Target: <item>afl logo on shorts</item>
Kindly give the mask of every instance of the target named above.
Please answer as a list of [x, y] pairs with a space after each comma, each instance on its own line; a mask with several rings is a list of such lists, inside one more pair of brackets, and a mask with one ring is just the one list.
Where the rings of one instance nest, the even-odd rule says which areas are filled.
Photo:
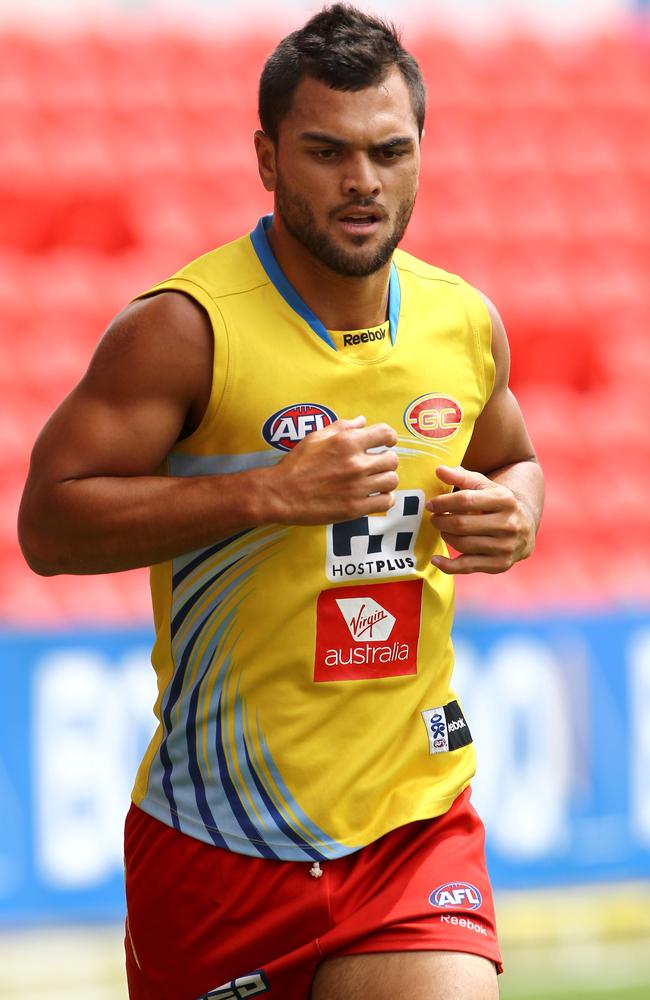
[[404, 422], [407, 429], [416, 436], [423, 439], [445, 440], [454, 436], [459, 430], [463, 415], [461, 406], [456, 400], [448, 396], [433, 394], [427, 394], [416, 399], [407, 408], [404, 415]]
[[429, 900], [431, 905], [441, 908], [458, 908], [476, 910], [481, 906], [482, 898], [478, 889], [473, 885], [462, 882], [450, 882], [440, 886], [431, 893]]
[[262, 435], [267, 444], [281, 451], [287, 452], [291, 450], [305, 437], [312, 432], [322, 430], [337, 420], [336, 414], [329, 408], [313, 403], [302, 403], [292, 405], [278, 411], [266, 420], [262, 429]]

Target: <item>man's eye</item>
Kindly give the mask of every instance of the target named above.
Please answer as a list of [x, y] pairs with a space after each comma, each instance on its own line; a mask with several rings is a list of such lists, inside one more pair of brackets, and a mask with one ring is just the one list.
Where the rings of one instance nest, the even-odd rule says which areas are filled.
[[334, 149], [321, 149], [314, 151], [314, 155], [319, 159], [325, 160], [329, 160], [333, 159], [338, 155], [339, 151]]
[[399, 158], [405, 155], [405, 150], [393, 149], [383, 149], [385, 150], [380, 150], [379, 155], [380, 158], [386, 160], [391, 160]]

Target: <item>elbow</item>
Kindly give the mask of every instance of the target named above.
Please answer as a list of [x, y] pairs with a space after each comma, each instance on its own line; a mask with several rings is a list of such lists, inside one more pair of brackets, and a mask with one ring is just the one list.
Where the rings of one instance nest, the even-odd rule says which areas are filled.
[[20, 507], [18, 519], [18, 540], [22, 554], [29, 568], [39, 576], [48, 577], [57, 575], [63, 572], [57, 554], [53, 551], [52, 538], [39, 527], [39, 519], [29, 514], [24, 503]]
[[25, 561], [31, 570], [38, 575], [44, 577], [49, 577], [57, 575], [62, 572], [55, 561], [45, 553], [44, 548], [40, 546], [31, 538], [28, 540], [23, 532], [19, 532], [19, 543]]

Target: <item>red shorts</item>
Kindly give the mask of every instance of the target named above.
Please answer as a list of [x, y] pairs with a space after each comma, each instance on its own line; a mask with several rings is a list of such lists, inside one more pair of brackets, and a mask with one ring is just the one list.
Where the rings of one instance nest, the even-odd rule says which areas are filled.
[[307, 1000], [316, 969], [325, 957], [374, 952], [447, 950], [474, 953], [492, 960], [501, 972], [492, 895], [485, 864], [483, 825], [470, 803], [468, 788], [443, 816], [401, 827], [362, 849], [339, 859], [321, 863], [322, 877], [313, 877], [310, 863], [278, 861], [231, 853], [178, 832], [132, 806], [126, 819], [125, 844], [127, 905], [126, 947], [130, 1000], [227, 1000], [271, 994], [283, 1000]]

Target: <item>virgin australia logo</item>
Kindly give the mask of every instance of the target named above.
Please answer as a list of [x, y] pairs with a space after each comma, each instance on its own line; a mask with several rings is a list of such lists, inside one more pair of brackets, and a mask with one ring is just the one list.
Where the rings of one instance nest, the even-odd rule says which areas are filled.
[[388, 612], [380, 605], [370, 598], [345, 598], [336, 601], [351, 634], [356, 642], [386, 641], [389, 637], [396, 621], [395, 617]]

